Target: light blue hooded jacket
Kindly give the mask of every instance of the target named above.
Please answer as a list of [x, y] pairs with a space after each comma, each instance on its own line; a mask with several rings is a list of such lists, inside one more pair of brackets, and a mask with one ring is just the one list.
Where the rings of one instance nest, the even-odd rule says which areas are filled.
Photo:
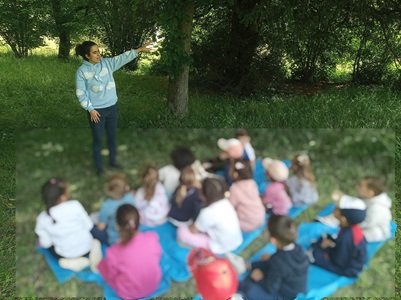
[[110, 58], [102, 58], [100, 62], [96, 64], [93, 64], [85, 60], [84, 60], [82, 64], [78, 69], [76, 75], [76, 95], [82, 107], [90, 112], [95, 109], [105, 108], [116, 104], [118, 98], [116, 92], [116, 85], [113, 76], [113, 72], [117, 70], [137, 57], [138, 55], [135, 50], [131, 50], [117, 56]]

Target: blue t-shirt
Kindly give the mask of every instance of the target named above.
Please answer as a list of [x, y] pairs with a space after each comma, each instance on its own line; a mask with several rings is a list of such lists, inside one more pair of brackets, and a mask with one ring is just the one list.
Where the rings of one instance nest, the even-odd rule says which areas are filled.
[[121, 205], [125, 204], [129, 204], [134, 205], [135, 203], [135, 199], [131, 192], [127, 192], [121, 199], [117, 200], [109, 198], [105, 200], [101, 207], [99, 219], [100, 223], [107, 223], [107, 229], [106, 229], [108, 237], [108, 242], [110, 245], [116, 243], [119, 238], [119, 233], [117, 228], [116, 219], [116, 214], [117, 210]]

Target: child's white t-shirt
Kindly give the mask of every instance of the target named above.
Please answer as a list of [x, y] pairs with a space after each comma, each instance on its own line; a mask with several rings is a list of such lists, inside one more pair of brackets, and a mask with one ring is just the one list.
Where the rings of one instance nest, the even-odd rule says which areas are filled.
[[158, 170], [159, 179], [160, 181], [163, 185], [165, 189], [168, 198], [171, 199], [172, 196], [174, 192], [179, 185], [180, 184], [179, 179], [180, 175], [180, 171], [172, 165], [166, 165]]
[[[81, 203], [76, 200], [68, 200], [50, 208], [50, 213], [51, 217], [44, 211], [40, 213], [36, 220], [35, 232], [38, 236], [41, 247], [47, 248], [54, 246], [55, 252], [59, 255], [66, 258], [73, 258], [80, 257], [91, 251], [93, 238], [90, 232], [94, 225]], [[53, 224], [53, 218], [57, 222]]]
[[211, 251], [217, 254], [223, 254], [234, 250], [241, 244], [243, 240], [239, 222], [236, 212], [234, 208], [228, 199], [221, 199], [204, 208], [202, 208], [195, 222], [195, 227], [200, 231], [208, 234], [210, 238], [210, 242], [209, 246]]

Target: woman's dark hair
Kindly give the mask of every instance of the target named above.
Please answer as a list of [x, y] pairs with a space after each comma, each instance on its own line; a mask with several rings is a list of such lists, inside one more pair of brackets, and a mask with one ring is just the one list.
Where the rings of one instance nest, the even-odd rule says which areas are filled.
[[238, 180], [245, 180], [252, 179], [253, 177], [253, 172], [252, 167], [250, 163], [250, 161], [242, 159], [236, 159], [231, 162], [230, 169], [230, 176], [232, 177], [234, 172], [238, 173], [238, 177], [234, 180], [240, 181]]
[[180, 171], [186, 167], [191, 165], [193, 164], [195, 160], [195, 156], [193, 153], [190, 148], [183, 146], [178, 146], [170, 153], [170, 157], [175, 168], [176, 167]]
[[97, 45], [97, 44], [91, 41], [85, 41], [81, 44], [76, 45], [75, 50], [75, 55], [77, 56], [81, 56], [84, 60], [88, 61], [88, 58], [85, 56], [90, 54], [90, 50], [92, 46]]
[[121, 242], [124, 245], [128, 243], [137, 231], [139, 226], [140, 218], [138, 211], [133, 205], [129, 204], [123, 204], [117, 209], [116, 218], [117, 223], [119, 226], [119, 231]]
[[56, 221], [50, 214], [50, 208], [51, 208], [57, 205], [59, 200], [62, 195], [66, 193], [67, 184], [65, 180], [64, 179], [56, 178], [51, 178], [43, 185], [41, 190], [42, 196], [43, 199], [46, 205], [46, 211], [48, 215], [52, 218], [54, 224]]
[[229, 191], [228, 190], [228, 187], [224, 179], [216, 178], [206, 178], [202, 183], [202, 189], [203, 195], [206, 199], [206, 205], [209, 205], [215, 202], [224, 198], [225, 198], [225, 192]]

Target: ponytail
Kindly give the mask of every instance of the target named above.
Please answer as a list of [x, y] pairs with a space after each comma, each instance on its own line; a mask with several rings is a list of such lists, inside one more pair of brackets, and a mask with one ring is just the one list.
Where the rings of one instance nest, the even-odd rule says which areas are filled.
[[42, 197], [46, 205], [46, 211], [53, 221], [53, 223], [56, 223], [56, 221], [50, 214], [50, 208], [51, 208], [57, 205], [59, 200], [62, 195], [66, 193], [66, 189], [67, 185], [65, 180], [58, 178], [51, 178], [42, 186], [42, 190], [41, 191]]
[[117, 223], [119, 227], [119, 231], [121, 243], [125, 245], [130, 241], [137, 231], [139, 225], [140, 219], [138, 211], [133, 205], [129, 204], [123, 204], [117, 209], [116, 218]]

